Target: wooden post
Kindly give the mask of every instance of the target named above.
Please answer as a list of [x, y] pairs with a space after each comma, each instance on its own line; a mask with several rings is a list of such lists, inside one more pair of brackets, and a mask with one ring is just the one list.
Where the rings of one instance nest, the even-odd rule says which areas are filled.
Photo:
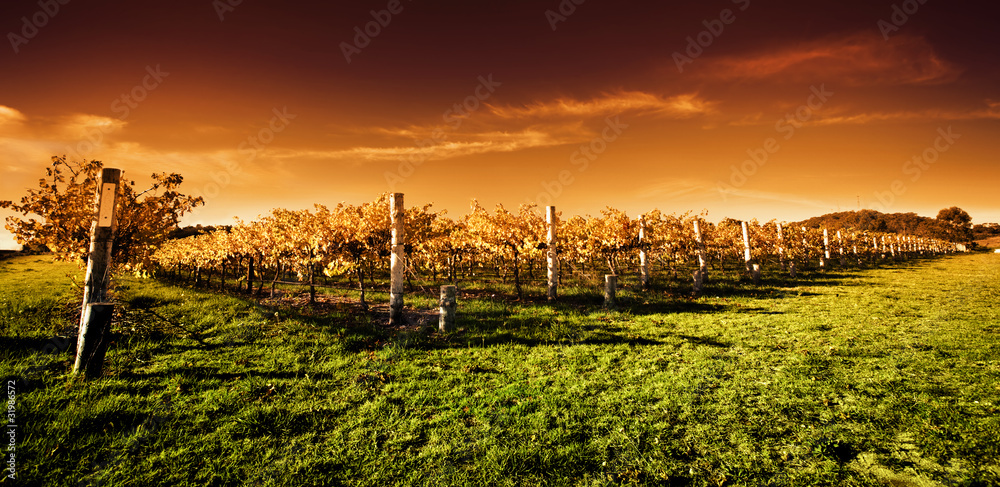
[[452, 285], [446, 285], [440, 287], [440, 300], [439, 331], [444, 332], [449, 332], [454, 331], [455, 326], [457, 306], [456, 291], [456, 286]]
[[[110, 282], [112, 245], [116, 228], [116, 206], [121, 170], [112, 168], [104, 168], [97, 186], [97, 215], [91, 229], [91, 242], [83, 293], [83, 298], [79, 328], [77, 352], [73, 370], [74, 375], [83, 370], [87, 379], [99, 377], [102, 371], [104, 356], [107, 346], [103, 339], [110, 325], [113, 306], [106, 303]], [[96, 309], [89, 305], [100, 302]]]
[[838, 244], [838, 250], [840, 262], [840, 267], [842, 268], [846, 267], [846, 260], [845, 255], [842, 235], [841, 230], [837, 230], [837, 235], [836, 233]]
[[557, 293], [559, 277], [558, 247], [557, 240], [557, 218], [556, 211], [554, 206], [546, 206], [546, 214], [548, 230], [547, 239], [547, 263], [548, 293], [548, 300], [553, 301], [557, 299]]
[[700, 294], [703, 290], [704, 284], [704, 280], [703, 275], [701, 269], [696, 269], [692, 275], [693, 279], [692, 295], [696, 296]]
[[89, 303], [84, 306], [81, 329], [78, 341], [77, 355], [74, 365], [74, 375], [82, 370], [86, 379], [99, 378], [102, 374], [104, 360], [109, 343], [108, 337], [114, 309], [113, 303]]
[[778, 246], [777, 247], [777, 251], [779, 260], [779, 264], [782, 271], [786, 270], [785, 252], [782, 231], [782, 226], [780, 223], [776, 223], [777, 237]]
[[405, 278], [404, 274], [405, 256], [405, 231], [403, 193], [392, 193], [390, 201], [390, 209], [392, 228], [391, 269], [390, 300], [389, 304], [390, 308], [389, 325], [398, 325], [403, 321], [404, 287]]
[[605, 308], [610, 309], [616, 307], [616, 298], [617, 276], [618, 275], [610, 274], [605, 276], [604, 305]]
[[645, 238], [646, 227], [644, 215], [638, 215], [639, 231], [639, 240], [640, 250], [639, 254], [640, 262], [640, 279], [642, 288], [644, 289], [648, 288], [649, 281], [648, 262], [648, 258], [646, 248], [646, 236]]
[[751, 265], [752, 255], [749, 234], [748, 225], [746, 221], [742, 221], [741, 223], [744, 247], [744, 254], [745, 268], [748, 273], [751, 272]]
[[820, 266], [822, 269], [826, 269], [830, 258], [829, 239], [828, 231], [825, 227], [823, 230], [823, 251], [820, 258]]
[[699, 262], [699, 266], [700, 280], [702, 284], [708, 279], [708, 269], [704, 239], [700, 229], [699, 221], [696, 219], [693, 224], [697, 245], [697, 250], [696, 250]]
[[748, 223], [744, 221], [741, 223], [743, 235], [744, 247], [744, 257], [746, 270], [751, 277], [755, 285], [760, 285], [760, 265], [753, 262], [750, 239], [749, 234]]

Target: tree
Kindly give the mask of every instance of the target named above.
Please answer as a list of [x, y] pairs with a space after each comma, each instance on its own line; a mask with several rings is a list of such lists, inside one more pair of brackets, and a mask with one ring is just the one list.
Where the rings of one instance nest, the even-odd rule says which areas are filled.
[[954, 206], [940, 210], [936, 218], [943, 224], [944, 228], [945, 238], [954, 241], [968, 241], [972, 240], [972, 218], [967, 212], [958, 207]]
[[[37, 215], [42, 219], [8, 217], [6, 227], [21, 245], [46, 246], [56, 253], [57, 258], [68, 260], [85, 257], [89, 251], [90, 230], [96, 218], [96, 188], [103, 164], [97, 160], [73, 162], [64, 157], [52, 157], [52, 165], [46, 169], [46, 177], [40, 179], [38, 190], [30, 190], [17, 204], [9, 200], [0, 202], [0, 208], [10, 208], [24, 216]], [[117, 226], [112, 252], [113, 261], [127, 268], [138, 271], [148, 266], [149, 259], [156, 246], [178, 227], [179, 217], [204, 202], [202, 198], [184, 195], [176, 191], [184, 179], [179, 174], [153, 173], [151, 186], [138, 194], [134, 188], [135, 182], [122, 179], [120, 186]]]

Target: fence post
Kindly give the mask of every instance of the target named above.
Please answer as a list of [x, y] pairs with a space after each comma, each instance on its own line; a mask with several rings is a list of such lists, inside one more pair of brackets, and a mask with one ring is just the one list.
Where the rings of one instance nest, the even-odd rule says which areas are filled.
[[779, 264], [782, 271], [786, 270], [785, 252], [783, 238], [782, 229], [782, 225], [779, 223], [775, 223], [777, 232], [777, 243], [778, 241], [777, 251], [779, 260]]
[[840, 263], [840, 267], [846, 267], [846, 260], [845, 255], [842, 235], [841, 230], [837, 230], [837, 235], [838, 248]]
[[825, 270], [827, 267], [830, 259], [829, 240], [828, 230], [825, 227], [823, 230], [823, 251], [820, 258], [820, 267]]
[[605, 308], [611, 309], [616, 306], [616, 298], [617, 276], [618, 275], [610, 274], [605, 276], [604, 305]]
[[77, 374], [83, 371], [87, 380], [101, 376], [106, 347], [104, 337], [110, 325], [114, 305], [105, 303], [110, 285], [110, 276], [112, 265], [112, 248], [116, 224], [116, 206], [121, 170], [112, 168], [104, 168], [97, 186], [97, 217], [91, 228], [91, 242], [84, 287], [76, 357], [72, 373]]
[[557, 218], [555, 206], [546, 206], [546, 213], [548, 230], [547, 235], [547, 265], [548, 293], [548, 300], [553, 301], [557, 299], [557, 292], [559, 277], [559, 270], [557, 236]]
[[456, 291], [456, 286], [452, 285], [446, 285], [440, 287], [440, 300], [439, 331], [444, 332], [450, 332], [454, 330], [455, 326], [457, 306]]
[[389, 325], [401, 324], [403, 317], [405, 270], [405, 228], [403, 198], [403, 193], [392, 193], [390, 201], [390, 210], [392, 229], [392, 251], [390, 264], [391, 269]]
[[645, 234], [646, 230], [646, 225], [644, 215], [638, 215], [639, 231], [639, 243], [640, 249], [639, 253], [640, 263], [640, 279], [642, 288], [647, 290], [649, 283], [648, 258], [646, 248], [646, 238]]
[[708, 270], [704, 240], [700, 227], [699, 221], [695, 218], [693, 224], [697, 245], [697, 255], [699, 262], [700, 281], [703, 283], [708, 280]]
[[752, 261], [752, 253], [748, 223], [742, 220], [741, 224], [743, 236], [745, 265], [747, 273], [752, 277], [754, 284], [760, 284], [760, 266]]

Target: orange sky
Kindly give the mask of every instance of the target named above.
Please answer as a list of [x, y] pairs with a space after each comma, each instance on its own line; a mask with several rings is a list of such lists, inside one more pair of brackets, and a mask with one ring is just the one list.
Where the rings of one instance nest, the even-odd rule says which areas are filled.
[[[0, 53], [0, 199], [16, 199], [37, 182], [53, 155], [102, 160], [142, 186], [152, 172], [178, 172], [185, 176], [184, 191], [206, 197], [207, 205], [183, 223], [231, 223], [233, 216], [252, 218], [273, 208], [369, 201], [387, 189], [405, 193], [407, 205], [430, 202], [456, 216], [466, 213], [471, 197], [486, 205], [553, 204], [566, 214], [594, 214], [607, 205], [638, 213], [655, 207], [670, 213], [707, 209], [713, 221], [724, 217], [793, 220], [830, 212], [870, 208], [934, 216], [941, 207], [961, 206], [978, 222], [1000, 222], [996, 185], [1000, 178], [998, 38], [990, 16], [957, 2], [848, 1], [834, 5], [732, 0], [665, 5], [660, 2], [449, 2], [373, 1], [328, 5], [247, 0], [232, 8], [225, 0], [166, 3], [92, 1], [42, 8], [37, 1], [9, 0], [0, 19], [6, 42]], [[13, 245], [8, 233], [0, 230], [0, 248]]]

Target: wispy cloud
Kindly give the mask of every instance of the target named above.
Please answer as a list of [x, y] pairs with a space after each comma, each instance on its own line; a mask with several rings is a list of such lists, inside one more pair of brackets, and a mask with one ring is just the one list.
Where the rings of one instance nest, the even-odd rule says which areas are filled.
[[927, 41], [920, 37], [900, 35], [887, 42], [875, 33], [859, 33], [841, 37], [815, 40], [748, 55], [724, 57], [704, 60], [696, 73], [709, 80], [728, 81], [736, 79], [751, 79], [796, 82], [819, 80], [832, 84], [860, 86], [873, 85], [940, 84], [955, 80], [961, 72], [955, 65], [941, 58]]
[[1000, 103], [990, 101], [986, 101], [984, 107], [965, 110], [944, 109], [909, 110], [895, 111], [867, 112], [819, 117], [813, 122], [818, 125], [862, 124], [884, 122], [925, 122], [975, 120], [995, 120], [1000, 119]]
[[600, 117], [627, 112], [637, 112], [681, 118], [714, 112], [716, 103], [703, 99], [696, 93], [689, 93], [668, 97], [664, 97], [649, 93], [633, 91], [622, 91], [615, 93], [607, 93], [589, 100], [579, 100], [562, 98], [550, 101], [532, 103], [521, 107], [505, 106], [490, 106], [491, 114], [504, 119]]
[[527, 129], [516, 132], [494, 132], [466, 134], [461, 137], [466, 140], [447, 141], [422, 147], [416, 145], [404, 146], [361, 146], [340, 150], [286, 150], [276, 149], [272, 151], [273, 157], [280, 159], [317, 159], [348, 160], [356, 162], [397, 160], [402, 157], [418, 155], [427, 160], [438, 160], [484, 153], [509, 152], [533, 148], [554, 146], [572, 142], [572, 140], [541, 131]]
[[0, 105], [0, 126], [10, 126], [23, 124], [26, 120], [24, 114], [17, 110], [8, 106]]
[[[604, 118], [618, 115], [660, 117], [682, 119], [715, 113], [717, 102], [706, 100], [694, 92], [668, 97], [637, 91], [620, 91], [612, 93], [605, 93], [590, 99], [561, 98], [518, 106], [485, 104], [485, 108], [464, 119], [459, 128], [454, 130], [440, 124], [412, 125], [400, 128], [372, 127], [368, 133], [389, 138], [385, 145], [364, 145], [341, 150], [297, 152], [297, 156], [321, 157], [367, 161], [393, 160], [418, 153], [427, 160], [438, 160], [486, 153], [509, 152], [585, 142], [593, 138], [605, 123]], [[402, 145], [392, 142], [394, 138], [407, 139], [410, 144]], [[437, 143], [428, 143], [436, 131], [444, 135], [437, 137]]]

